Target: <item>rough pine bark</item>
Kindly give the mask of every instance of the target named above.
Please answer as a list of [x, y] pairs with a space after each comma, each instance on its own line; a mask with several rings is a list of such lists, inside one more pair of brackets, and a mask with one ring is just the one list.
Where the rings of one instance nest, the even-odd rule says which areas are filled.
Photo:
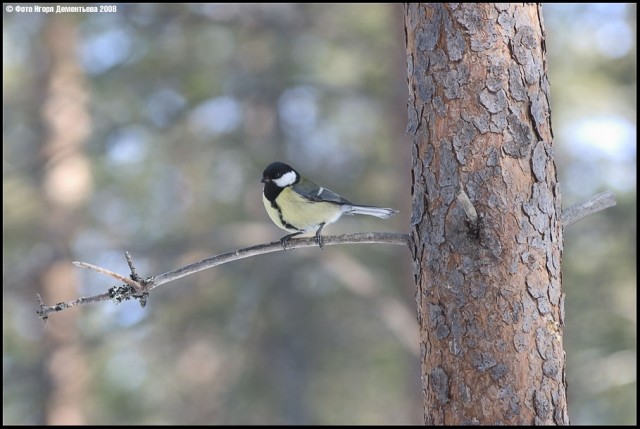
[[[414, 3], [405, 5], [405, 22], [409, 93], [407, 130], [413, 141], [412, 192], [412, 235], [420, 330], [425, 420], [429, 424], [568, 424], [565, 372], [565, 356], [562, 344], [564, 301], [561, 286], [562, 227], [560, 223], [560, 194], [554, 163], [549, 101], [549, 83], [546, 75], [544, 31], [541, 6], [534, 4], [512, 4]], [[464, 193], [477, 212], [477, 220], [462, 202]]]

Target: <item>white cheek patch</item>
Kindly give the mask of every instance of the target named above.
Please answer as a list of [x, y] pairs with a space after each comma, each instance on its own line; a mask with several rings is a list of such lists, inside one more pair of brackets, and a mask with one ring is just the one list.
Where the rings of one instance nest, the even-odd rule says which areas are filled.
[[296, 173], [292, 171], [290, 171], [279, 178], [274, 180], [274, 183], [278, 186], [282, 188], [292, 185], [296, 180]]

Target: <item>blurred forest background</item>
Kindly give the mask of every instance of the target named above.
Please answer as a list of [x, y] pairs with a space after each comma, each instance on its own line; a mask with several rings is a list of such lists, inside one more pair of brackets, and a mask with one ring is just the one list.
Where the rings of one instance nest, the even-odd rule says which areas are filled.
[[[103, 292], [115, 283], [103, 276], [70, 265], [76, 259], [128, 273], [122, 251], [129, 249], [142, 276], [162, 273], [215, 254], [280, 238], [282, 234], [267, 217], [261, 201], [261, 172], [271, 160], [290, 162], [309, 177], [356, 202], [399, 208], [401, 214], [389, 220], [349, 218], [329, 227], [326, 234], [362, 231], [407, 231], [410, 202], [410, 148], [406, 135], [406, 63], [401, 5], [382, 4], [334, 5], [306, 4], [119, 4], [112, 13], [3, 13], [3, 424], [81, 423], [102, 424], [419, 424], [423, 422], [415, 304], [409, 252], [401, 247], [381, 245], [339, 246], [272, 254], [228, 264], [155, 289], [143, 310], [137, 302], [92, 304], [53, 315], [45, 328], [36, 316], [38, 292], [47, 304]], [[605, 189], [614, 191], [619, 205], [584, 220], [565, 233], [563, 283], [566, 294], [565, 343], [572, 424], [636, 424], [636, 4], [549, 4], [544, 7], [556, 153], [565, 208]]]

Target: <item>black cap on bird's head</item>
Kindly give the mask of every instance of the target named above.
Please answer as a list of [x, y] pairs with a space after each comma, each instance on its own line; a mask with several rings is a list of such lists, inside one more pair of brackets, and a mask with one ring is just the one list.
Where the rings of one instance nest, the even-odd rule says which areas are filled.
[[274, 162], [267, 166], [263, 173], [263, 176], [261, 180], [262, 183], [274, 183], [281, 188], [292, 185], [298, 182], [300, 177], [296, 170], [287, 164], [280, 162]]

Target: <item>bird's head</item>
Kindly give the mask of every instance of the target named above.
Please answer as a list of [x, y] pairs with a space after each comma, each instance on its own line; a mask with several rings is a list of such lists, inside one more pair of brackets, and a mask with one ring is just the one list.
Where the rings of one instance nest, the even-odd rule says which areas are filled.
[[272, 183], [281, 188], [293, 185], [299, 181], [300, 177], [299, 173], [290, 166], [281, 162], [274, 162], [267, 166], [263, 173], [263, 176], [261, 180], [262, 183]]

